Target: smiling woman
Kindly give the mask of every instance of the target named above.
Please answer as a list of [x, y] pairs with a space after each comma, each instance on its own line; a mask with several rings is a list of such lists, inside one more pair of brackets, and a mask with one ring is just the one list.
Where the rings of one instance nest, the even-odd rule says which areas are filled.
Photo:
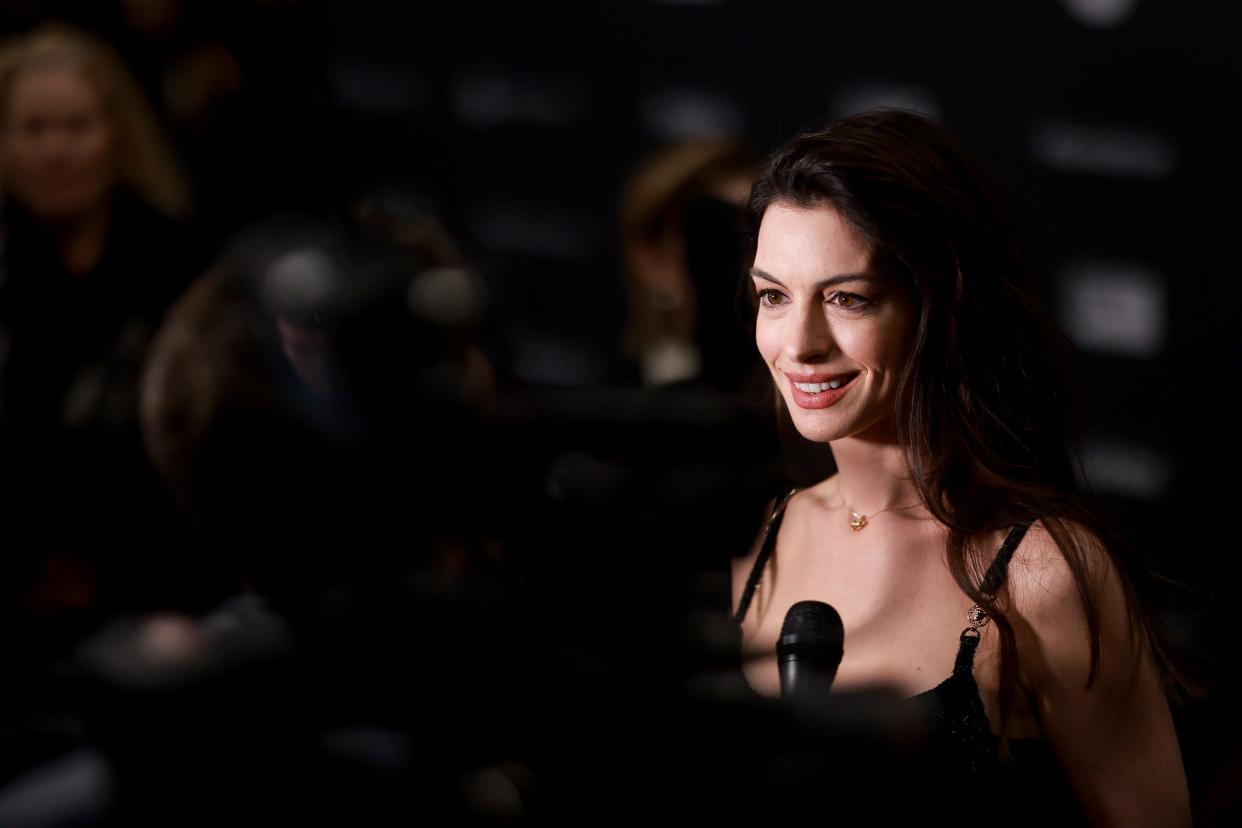
[[897, 381], [906, 362], [915, 318], [914, 296], [897, 279], [868, 273], [869, 251], [835, 210], [827, 206], [809, 209], [777, 203], [768, 209], [760, 229], [754, 266], [750, 271], [760, 300], [755, 334], [758, 348], [801, 434], [817, 442], [830, 442], [848, 434], [863, 435], [872, 427], [891, 428]]
[[1122, 544], [1104, 527], [1076, 485], [1072, 462], [1070, 349], [1034, 301], [1029, 275], [1000, 199], [970, 157], [942, 126], [912, 113], [888, 110], [861, 114], [796, 137], [768, 160], [749, 199], [756, 345], [773, 379], [781, 414], [807, 439], [830, 447], [836, 473], [780, 499], [752, 551], [734, 564], [735, 622], [741, 626], [746, 678], [762, 695], [780, 692], [774, 653], [786, 611], [799, 600], [823, 600], [840, 611], [846, 642], [835, 687], [889, 686], [927, 711], [933, 725], [929, 744], [948, 802], [1017, 824], [1088, 819], [1096, 824], [1189, 825], [1187, 787], [1166, 694], [1178, 681], [1150, 616], [1137, 597]]

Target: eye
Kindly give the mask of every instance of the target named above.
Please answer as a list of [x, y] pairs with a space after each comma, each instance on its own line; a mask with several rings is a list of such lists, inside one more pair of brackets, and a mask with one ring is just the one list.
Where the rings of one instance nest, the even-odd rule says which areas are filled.
[[775, 307], [784, 303], [785, 296], [775, 289], [763, 289], [758, 291], [757, 295], [761, 306], [768, 307]]
[[830, 303], [847, 310], [859, 310], [872, 303], [871, 301], [857, 294], [842, 291], [838, 291], [831, 294], [828, 299]]

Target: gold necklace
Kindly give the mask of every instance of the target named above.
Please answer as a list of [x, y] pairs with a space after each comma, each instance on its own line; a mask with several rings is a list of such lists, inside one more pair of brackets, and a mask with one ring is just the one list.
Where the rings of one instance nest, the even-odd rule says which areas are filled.
[[849, 508], [845, 503], [844, 497], [842, 494], [842, 504], [851, 516], [850, 525], [852, 530], [856, 532], [862, 530], [869, 522], [869, 518], [887, 511], [900, 511], [916, 507], [921, 504], [917, 502], [903, 507], [891, 507], [874, 512], [869, 516], [855, 511]]

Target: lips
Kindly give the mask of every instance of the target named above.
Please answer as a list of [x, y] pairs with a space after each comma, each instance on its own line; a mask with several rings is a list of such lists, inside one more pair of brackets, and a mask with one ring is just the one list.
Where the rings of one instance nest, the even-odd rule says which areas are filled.
[[[786, 374], [794, 401], [799, 407], [807, 409], [821, 409], [833, 405], [847, 393], [861, 372], [841, 373]], [[844, 383], [838, 388], [822, 388], [818, 390], [805, 390], [797, 386], [821, 385], [839, 379]]]

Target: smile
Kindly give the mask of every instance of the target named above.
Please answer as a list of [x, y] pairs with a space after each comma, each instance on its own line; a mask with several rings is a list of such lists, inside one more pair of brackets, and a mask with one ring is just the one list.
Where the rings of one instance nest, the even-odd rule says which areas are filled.
[[822, 383], [799, 383], [795, 382], [794, 386], [807, 393], [813, 393], [824, 390], [841, 388], [845, 381], [841, 379], [836, 379], [831, 381]]
[[831, 406], [844, 396], [860, 372], [842, 374], [804, 375], [786, 375], [790, 382], [792, 399], [799, 407], [807, 409], [819, 409]]

